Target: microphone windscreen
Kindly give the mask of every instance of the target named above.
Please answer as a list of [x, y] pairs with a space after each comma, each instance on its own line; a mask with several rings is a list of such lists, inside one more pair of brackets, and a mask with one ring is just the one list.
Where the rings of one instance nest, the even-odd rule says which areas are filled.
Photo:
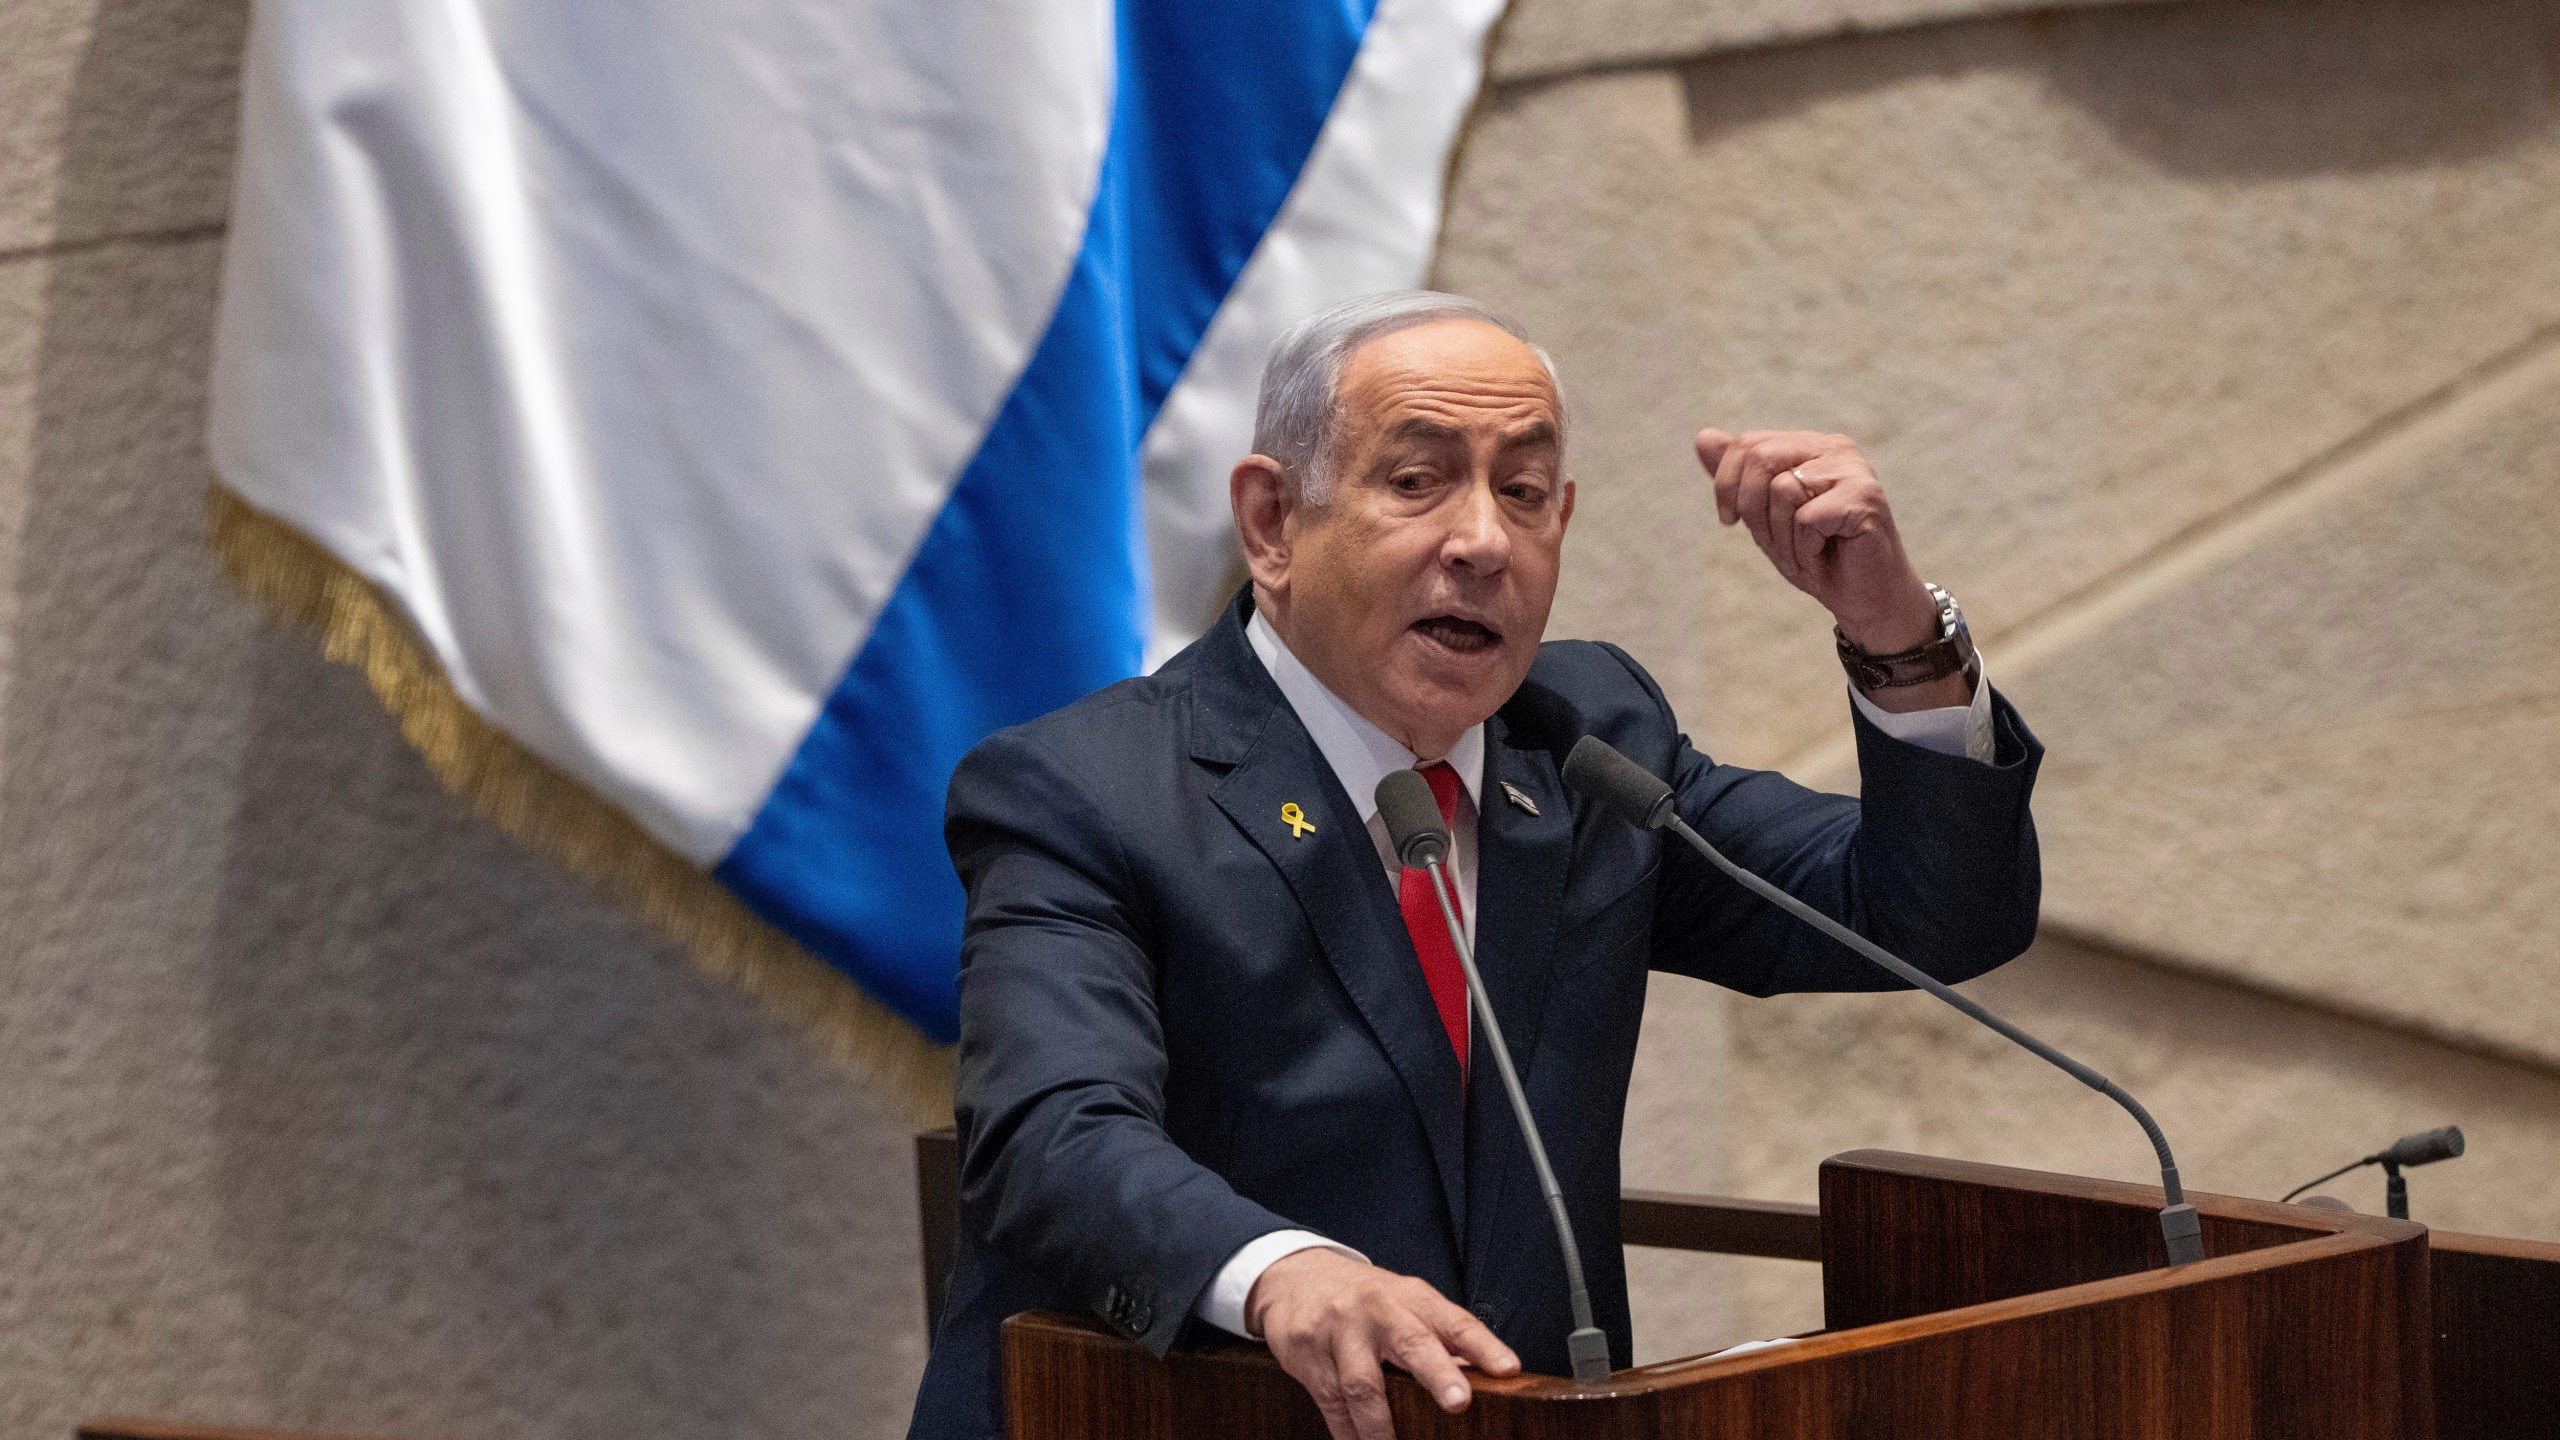
[[1445, 861], [1450, 840], [1429, 782], [1415, 769], [1397, 769], [1383, 776], [1374, 792], [1377, 808], [1388, 829], [1392, 847], [1405, 869], [1423, 869], [1435, 861]]
[[2460, 1128], [2448, 1126], [2403, 1137], [2381, 1154], [2384, 1161], [2402, 1167], [2416, 1166], [2456, 1157], [2464, 1154], [2464, 1140]]
[[1586, 735], [1574, 746], [1563, 767], [1563, 779], [1573, 790], [1607, 807], [1641, 829], [1658, 829], [1671, 818], [1671, 787], [1597, 737]]

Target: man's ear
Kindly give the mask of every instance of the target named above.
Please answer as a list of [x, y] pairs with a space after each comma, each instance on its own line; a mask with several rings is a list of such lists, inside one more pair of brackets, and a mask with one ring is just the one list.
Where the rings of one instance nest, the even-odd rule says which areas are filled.
[[1572, 517], [1576, 496], [1576, 487], [1572, 478], [1568, 477], [1562, 482], [1559, 522], [1560, 531], [1568, 526]]
[[1245, 564], [1258, 590], [1285, 595], [1290, 555], [1289, 517], [1293, 507], [1291, 488], [1277, 461], [1257, 453], [1238, 462], [1230, 474], [1231, 503], [1236, 531]]

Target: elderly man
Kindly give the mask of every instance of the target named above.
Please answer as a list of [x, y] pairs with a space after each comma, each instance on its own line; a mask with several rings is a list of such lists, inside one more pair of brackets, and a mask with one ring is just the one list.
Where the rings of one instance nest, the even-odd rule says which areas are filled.
[[1343, 1440], [1390, 1435], [1381, 1367], [1405, 1369], [1450, 1411], [1469, 1401], [1464, 1369], [1567, 1371], [1564, 1267], [1521, 1142], [1471, 1029], [1453, 943], [1425, 881], [1396, 867], [1371, 795], [1388, 770], [1420, 767], [1451, 824], [1459, 908], [1560, 1179], [1616, 1364], [1629, 1364], [1631, 1338], [1617, 1219], [1620, 1128], [1649, 970], [1672, 970], [1749, 993], [1890, 988], [1865, 962], [1732, 884], [1694, 855], [1576, 798], [1558, 780], [1563, 750], [1594, 733], [1672, 783], [1683, 815], [1729, 855], [1948, 980], [1976, 975], [2022, 950], [2034, 931], [2040, 878], [2027, 802], [2039, 747], [1984, 681], [1952, 602], [1916, 578], [1872, 468], [1846, 438], [1801, 432], [1699, 433], [1722, 523], [1745, 525], [1773, 566], [1831, 612], [1850, 672], [1864, 799], [1814, 794], [1777, 775], [1718, 765], [1690, 746], [1646, 672], [1610, 645], [1541, 642], [1575, 501], [1553, 366], [1512, 325], [1457, 297], [1409, 292], [1359, 300], [1303, 322], [1276, 345], [1261, 390], [1255, 448], [1231, 473], [1232, 510], [1251, 582], [1207, 636], [1159, 670], [988, 740], [958, 769], [946, 834], [968, 894], [958, 1112], [965, 1158], [962, 1239], [911, 1434], [976, 1437], [1000, 1432], [999, 1324], [1026, 1308], [1087, 1309], [1159, 1354], [1195, 1323], [1265, 1340]]

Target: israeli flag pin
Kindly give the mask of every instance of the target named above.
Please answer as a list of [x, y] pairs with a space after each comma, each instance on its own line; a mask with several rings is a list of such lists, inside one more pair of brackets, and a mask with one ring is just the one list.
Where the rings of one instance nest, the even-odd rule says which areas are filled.
[[1534, 817], [1540, 814], [1538, 807], [1531, 799], [1511, 782], [1500, 782], [1503, 790], [1511, 803]]

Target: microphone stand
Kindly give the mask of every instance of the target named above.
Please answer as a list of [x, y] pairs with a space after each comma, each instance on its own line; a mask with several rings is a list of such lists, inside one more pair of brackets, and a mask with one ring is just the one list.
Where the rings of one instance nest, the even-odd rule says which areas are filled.
[[2465, 1149], [2464, 1137], [2458, 1127], [2443, 1127], [2435, 1130], [2404, 1136], [2385, 1149], [2335, 1169], [2288, 1191], [2279, 1202], [2289, 1202], [2305, 1191], [2366, 1165], [2380, 1165], [2387, 1174], [2386, 1203], [2389, 1218], [2409, 1219], [2408, 1186], [2401, 1169], [2461, 1156]]
[[2198, 1211], [2185, 1201], [2175, 1162], [2162, 1130], [2142, 1105], [2105, 1076], [2018, 1029], [1941, 982], [1724, 856], [1672, 810], [1663, 822], [1717, 868], [1743, 886], [1914, 987], [1926, 991], [2117, 1103], [2139, 1123], [2156, 1152], [2166, 1203], [2159, 1216], [2168, 1262], [2174, 1266], [2206, 1260]]
[[1462, 967], [1473, 1014], [1486, 1032], [1488, 1044], [1562, 1244], [1574, 1329], [1568, 1336], [1568, 1351], [1575, 1381], [1587, 1384], [1605, 1383], [1612, 1375], [1606, 1335], [1595, 1325], [1580, 1258], [1561, 1191], [1530, 1115], [1529, 1103], [1517, 1075], [1456, 908], [1441, 860], [1426, 856], [1424, 867]]

